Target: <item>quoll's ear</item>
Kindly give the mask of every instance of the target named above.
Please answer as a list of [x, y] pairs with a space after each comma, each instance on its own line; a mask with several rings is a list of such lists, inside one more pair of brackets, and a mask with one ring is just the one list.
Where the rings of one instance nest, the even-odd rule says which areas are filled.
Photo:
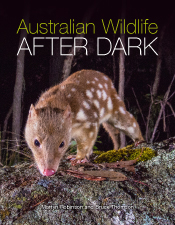
[[35, 108], [33, 104], [31, 104], [29, 112], [29, 118], [33, 118], [37, 116], [37, 113]]
[[65, 119], [72, 117], [71, 116], [71, 109], [69, 105], [68, 104], [64, 112], [63, 117]]

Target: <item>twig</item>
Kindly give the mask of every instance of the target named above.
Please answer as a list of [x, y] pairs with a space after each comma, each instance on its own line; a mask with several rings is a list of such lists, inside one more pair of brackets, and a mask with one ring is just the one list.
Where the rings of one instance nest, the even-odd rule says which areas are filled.
[[[9, 152], [9, 150], [12, 151], [19, 153], [23, 155], [24, 155], [32, 160], [33, 159], [32, 156], [27, 155], [27, 154], [15, 149], [8, 149]], [[4, 151], [6, 149], [7, 150], [6, 148], [3, 148]]]
[[169, 106], [175, 118], [175, 113], [172, 106], [168, 101], [167, 103]]
[[35, 207], [43, 202], [49, 198], [45, 198], [45, 199], [34, 205], [29, 208], [34, 208]]
[[147, 120], [146, 127], [146, 140], [148, 143], [148, 137], [149, 123], [151, 115], [151, 111], [154, 100], [153, 99], [151, 87], [150, 87], [151, 101], [149, 108]]
[[168, 100], [173, 97], [174, 93], [175, 95], [175, 90], [168, 99]]
[[[163, 129], [164, 133], [166, 130], [166, 126], [165, 113], [165, 106], [163, 109]], [[163, 108], [162, 104], [162, 102], [160, 103]]]
[[140, 181], [134, 180], [130, 178], [129, 177], [128, 181], [139, 183], [148, 187], [151, 187], [145, 183], [144, 183]]
[[147, 119], [146, 130], [146, 140], [148, 143], [148, 134], [149, 124], [151, 113], [151, 111], [153, 103], [152, 101], [149, 107], [149, 110]]
[[164, 96], [164, 98], [162, 102], [161, 107], [158, 118], [157, 119], [156, 124], [155, 124], [153, 133], [151, 139], [151, 143], [153, 142], [155, 135], [157, 129], [161, 118], [161, 116], [167, 103], [169, 94], [170, 92], [171, 87], [175, 78], [175, 75], [174, 75], [172, 80]]
[[166, 93], [165, 94], [165, 101], [167, 102], [170, 91], [172, 85], [175, 78], [175, 73], [173, 77], [173, 78], [170, 84]]
[[13, 106], [11, 106], [5, 118], [4, 122], [2, 135], [2, 139], [5, 139], [7, 131], [7, 127], [8, 121], [12, 113]]

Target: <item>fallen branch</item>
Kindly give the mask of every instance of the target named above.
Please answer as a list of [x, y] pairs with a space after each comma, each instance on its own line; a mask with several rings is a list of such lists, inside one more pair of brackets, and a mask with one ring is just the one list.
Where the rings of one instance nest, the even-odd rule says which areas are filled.
[[119, 172], [111, 171], [102, 170], [98, 171], [88, 171], [88, 170], [83, 172], [68, 170], [67, 169], [68, 174], [75, 177], [83, 179], [98, 181], [106, 180], [108, 178], [109, 180], [116, 181], [123, 181], [127, 180], [127, 177], [123, 174]]

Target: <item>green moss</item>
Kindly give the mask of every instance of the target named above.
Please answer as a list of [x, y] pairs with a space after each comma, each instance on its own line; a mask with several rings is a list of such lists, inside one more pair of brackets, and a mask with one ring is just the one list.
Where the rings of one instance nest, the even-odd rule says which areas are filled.
[[[95, 162], [96, 163], [109, 162], [109, 163], [118, 161], [123, 160], [133, 160], [139, 157], [137, 162], [141, 161], [145, 161], [150, 159], [156, 156], [156, 152], [152, 149], [151, 148], [143, 147], [143, 150], [142, 155], [141, 153], [142, 149], [134, 149], [134, 144], [130, 145], [129, 145], [121, 149], [117, 150], [111, 150], [101, 154], [94, 160]], [[139, 156], [141, 154], [140, 158]]]
[[26, 201], [26, 198], [24, 197], [21, 198], [19, 197], [16, 199], [22, 201], [20, 200], [25, 201]]
[[18, 209], [21, 209], [22, 207], [22, 205], [18, 204], [17, 205], [16, 203], [12, 206]]
[[101, 155], [101, 154], [106, 152], [103, 151], [96, 150], [92, 152], [96, 155]]
[[[134, 160], [134, 159], [137, 159], [139, 157], [139, 159], [137, 160], [137, 162], [140, 162], [140, 161], [146, 161], [151, 159], [156, 156], [156, 152], [153, 149], [150, 148], [146, 148], [147, 147], [143, 148], [143, 153], [141, 154], [142, 149], [136, 149], [134, 153], [131, 154], [128, 158], [128, 160]], [[139, 157], [140, 154], [142, 155]]]

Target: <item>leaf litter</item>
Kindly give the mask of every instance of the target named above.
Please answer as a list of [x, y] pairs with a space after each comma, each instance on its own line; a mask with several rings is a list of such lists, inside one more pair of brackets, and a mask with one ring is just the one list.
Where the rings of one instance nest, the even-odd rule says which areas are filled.
[[[131, 181], [131, 178], [127, 178], [122, 172], [117, 172], [113, 170], [116, 169], [126, 169], [126, 170], [135, 174], [135, 168], [134, 164], [135, 164], [142, 154], [143, 150], [143, 147], [141, 153], [137, 159], [133, 160], [123, 161], [119, 161], [111, 163], [107, 163], [95, 164], [91, 162], [79, 163], [77, 163], [77, 159], [76, 161], [74, 157], [72, 161], [71, 160], [72, 167], [64, 172], [74, 177], [76, 177], [82, 179], [97, 181], [109, 180], [114, 181], [124, 181], [126, 180]], [[90, 170], [86, 170], [86, 167], [90, 168]], [[66, 158], [70, 160], [72, 158], [70, 157]]]

